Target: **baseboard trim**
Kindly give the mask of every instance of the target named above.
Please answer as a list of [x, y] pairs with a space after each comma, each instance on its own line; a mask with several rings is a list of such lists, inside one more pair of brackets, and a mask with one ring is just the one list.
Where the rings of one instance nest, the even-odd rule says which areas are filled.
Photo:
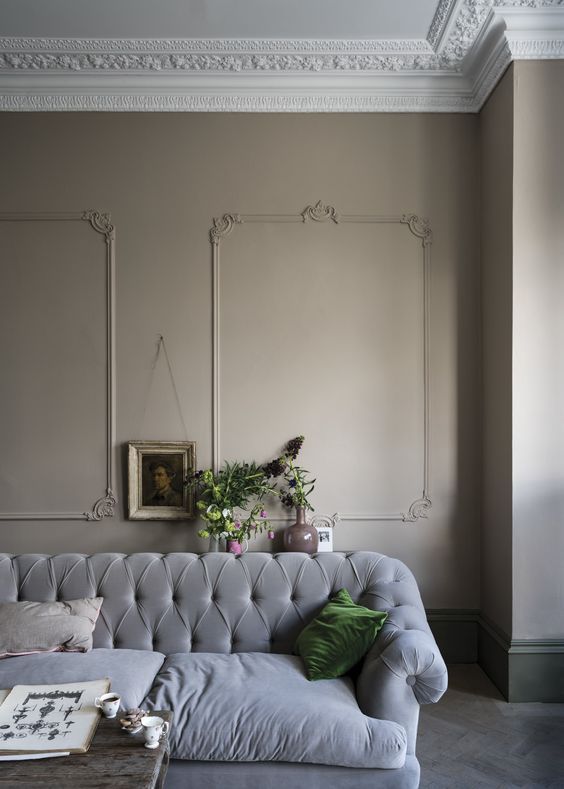
[[477, 609], [427, 609], [427, 619], [446, 663], [468, 663], [477, 662], [509, 702], [564, 702], [564, 639], [512, 639]]
[[427, 609], [427, 618], [431, 629], [444, 658], [447, 663], [473, 663], [478, 661], [478, 622], [480, 611], [473, 609]]
[[509, 652], [511, 654], [564, 654], [564, 640], [553, 639], [535, 640], [512, 640]]

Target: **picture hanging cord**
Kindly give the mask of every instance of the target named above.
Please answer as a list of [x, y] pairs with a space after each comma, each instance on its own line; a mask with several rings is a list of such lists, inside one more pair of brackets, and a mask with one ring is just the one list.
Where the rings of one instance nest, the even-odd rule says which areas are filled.
[[184, 430], [185, 438], [189, 441], [188, 434], [182, 413], [178, 392], [173, 372], [164, 337], [162, 334], [159, 333], [156, 353], [151, 368], [149, 382], [145, 398], [142, 418], [141, 423], [141, 430], [143, 430], [147, 408], [152, 387], [154, 376], [160, 353], [162, 348], [167, 365], [179, 416]]

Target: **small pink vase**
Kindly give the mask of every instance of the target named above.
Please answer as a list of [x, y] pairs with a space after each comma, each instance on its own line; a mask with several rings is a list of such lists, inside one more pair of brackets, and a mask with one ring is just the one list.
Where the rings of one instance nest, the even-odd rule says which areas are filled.
[[242, 555], [242, 545], [236, 540], [227, 540], [227, 552], [237, 555]]
[[304, 552], [310, 554], [316, 553], [318, 549], [318, 533], [314, 526], [307, 523], [305, 515], [306, 509], [298, 506], [296, 509], [296, 522], [284, 530], [284, 550], [289, 551]]
[[248, 542], [246, 539], [245, 542], [246, 544], [244, 548], [242, 544], [237, 540], [227, 540], [227, 552], [231, 553], [235, 555], [241, 555], [247, 551], [248, 547]]

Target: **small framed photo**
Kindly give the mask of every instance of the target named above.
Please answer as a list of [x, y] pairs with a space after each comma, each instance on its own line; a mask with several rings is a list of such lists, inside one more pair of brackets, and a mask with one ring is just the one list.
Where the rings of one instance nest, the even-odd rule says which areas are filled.
[[187, 484], [188, 477], [196, 470], [196, 443], [189, 441], [178, 442], [144, 441], [129, 441], [128, 468], [129, 489], [128, 494], [128, 519], [147, 520], [183, 520], [194, 517], [194, 496]]
[[316, 525], [315, 527], [318, 533], [319, 542], [318, 545], [318, 552], [333, 552], [333, 530], [331, 526], [322, 525], [321, 527]]

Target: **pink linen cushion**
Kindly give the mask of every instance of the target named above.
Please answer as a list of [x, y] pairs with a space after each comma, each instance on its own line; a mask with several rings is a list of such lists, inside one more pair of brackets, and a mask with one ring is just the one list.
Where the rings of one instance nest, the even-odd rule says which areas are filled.
[[44, 652], [63, 651], [74, 651], [85, 652], [92, 649], [92, 635], [103, 601], [101, 597], [55, 602], [34, 602], [28, 601], [0, 603], [0, 658]]

